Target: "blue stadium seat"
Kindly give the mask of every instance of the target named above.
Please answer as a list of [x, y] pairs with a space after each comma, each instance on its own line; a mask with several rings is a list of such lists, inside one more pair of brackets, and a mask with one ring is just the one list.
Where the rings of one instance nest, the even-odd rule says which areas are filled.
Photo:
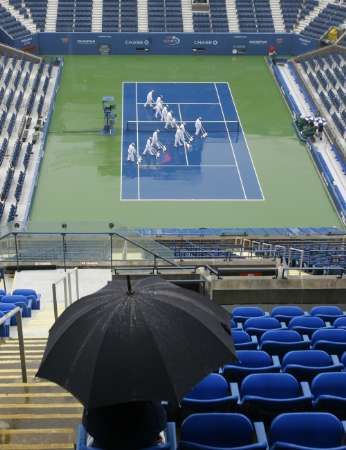
[[333, 415], [329, 413], [315, 413], [310, 412], [306, 413], [294, 413], [282, 414], [273, 420], [269, 434], [270, 450], [316, 450], [320, 449], [341, 450], [346, 450], [346, 446], [342, 445], [345, 437], [345, 431], [342, 422]]
[[248, 319], [254, 317], [260, 317], [265, 316], [265, 313], [262, 308], [258, 307], [234, 307], [232, 311], [232, 317], [236, 322], [240, 322], [242, 323], [244, 322]]
[[346, 330], [342, 329], [329, 328], [326, 328], [315, 331], [311, 339], [312, 348], [315, 349], [325, 350], [327, 352], [331, 354], [335, 354], [339, 356], [343, 354], [346, 350]]
[[238, 350], [237, 355], [238, 360], [237, 363], [225, 365], [222, 372], [224, 377], [230, 382], [241, 382], [247, 375], [255, 373], [262, 373], [279, 372], [281, 367], [278, 358], [270, 356], [267, 352], [255, 350]]
[[[20, 305], [18, 305], [10, 303], [1, 303], [1, 300], [0, 302], [0, 311], [5, 314], [10, 311], [16, 308], [17, 306], [20, 307]], [[14, 315], [10, 320], [10, 325], [16, 325], [17, 323], [16, 318]], [[23, 306], [25, 306], [24, 304]], [[22, 309], [21, 310], [22, 312]]]
[[41, 295], [36, 292], [35, 290], [31, 289], [15, 289], [12, 293], [12, 295], [22, 295], [32, 300], [32, 310], [36, 310], [40, 309], [40, 303]]
[[316, 306], [311, 309], [311, 315], [314, 316], [319, 317], [325, 321], [327, 321], [333, 323], [335, 319], [344, 315], [342, 310], [339, 307], [335, 306], [331, 306], [325, 305], [327, 306]]
[[179, 445], [179, 450], [229, 450], [233, 449], [240, 450], [263, 450], [267, 449], [267, 445], [265, 433], [262, 424], [252, 424], [250, 420], [245, 416], [241, 414], [223, 413], [212, 413], [210, 414], [197, 414], [190, 416], [182, 423], [181, 430], [181, 439]]
[[310, 342], [306, 336], [306, 338], [302, 337], [299, 333], [293, 330], [283, 329], [277, 330], [271, 330], [267, 331], [261, 336], [259, 348], [262, 350], [267, 351], [269, 354], [281, 356], [290, 351], [297, 350], [307, 350], [310, 346]]
[[311, 391], [314, 398], [313, 403], [314, 408], [320, 411], [326, 411], [332, 413], [342, 420], [346, 419], [346, 372], [336, 372], [332, 373], [321, 373], [314, 378], [311, 384]]
[[321, 328], [325, 327], [325, 323], [322, 319], [318, 317], [306, 316], [298, 316], [300, 317], [295, 317], [291, 319], [288, 325], [288, 328], [296, 331], [300, 333], [300, 334], [304, 334], [310, 337], [317, 330]]
[[231, 331], [235, 348], [237, 350], [252, 350], [257, 349], [258, 344], [257, 339], [255, 336], [251, 337], [248, 333], [242, 330], [234, 329], [231, 330]]
[[273, 307], [271, 314], [271, 316], [277, 319], [281, 322], [288, 324], [289, 322], [293, 317], [304, 316], [305, 314], [304, 310], [301, 307], [297, 306], [278, 306], [274, 308]]
[[338, 360], [330, 355], [326, 352], [321, 350], [301, 350], [297, 351], [291, 351], [284, 356], [282, 362], [282, 370], [287, 373], [291, 374], [301, 381], [310, 381], [318, 374], [322, 372], [333, 372], [343, 370], [343, 365]]
[[[165, 444], [161, 444], [147, 448], [141, 450], [176, 450], [176, 439], [175, 422], [168, 422], [166, 429], [164, 433], [167, 442]], [[77, 435], [76, 450], [102, 450], [95, 447], [87, 447], [87, 433], [83, 425], [78, 425]]]
[[346, 316], [342, 317], [340, 317], [335, 320], [333, 326], [337, 328], [341, 328], [346, 329]]
[[241, 410], [255, 420], [259, 420], [266, 421], [270, 420], [275, 416], [280, 413], [292, 411], [302, 411], [310, 409], [312, 397], [307, 383], [299, 383], [292, 375], [285, 373], [270, 373], [268, 374], [253, 374], [246, 377], [241, 384], [240, 391], [240, 405]]
[[232, 319], [230, 319], [230, 326], [233, 330], [234, 327], [236, 330], [237, 326], [236, 322]]
[[32, 301], [32, 300], [22, 295], [4, 295], [6, 296], [2, 296], [1, 301], [3, 303], [7, 303], [14, 304], [21, 307], [22, 309], [22, 316], [25, 317], [31, 317]]
[[344, 352], [341, 356], [340, 361], [341, 359], [341, 362], [344, 366], [345, 370], [346, 368], [346, 352]]
[[230, 386], [223, 376], [215, 373], [212, 373], [207, 376], [190, 391], [181, 401], [181, 408], [182, 416], [185, 417], [194, 413], [207, 412], [225, 412], [229, 411], [231, 407], [236, 405], [238, 399], [237, 395], [231, 395], [230, 390]]
[[272, 317], [256, 317], [245, 320], [247, 321], [244, 324], [244, 330], [251, 335], [256, 335], [254, 336], [260, 337], [265, 331], [273, 329], [281, 329], [281, 325], [279, 321]]
[[[0, 326], [0, 336], [1, 338], [5, 338], [10, 337], [10, 319], [7, 319], [5, 323]], [[6, 311], [2, 311], [0, 308], [0, 318], [1, 318], [8, 312]]]

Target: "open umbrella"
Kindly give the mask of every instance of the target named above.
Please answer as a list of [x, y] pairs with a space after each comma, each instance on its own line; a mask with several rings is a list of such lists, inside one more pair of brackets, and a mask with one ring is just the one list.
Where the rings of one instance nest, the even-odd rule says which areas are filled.
[[113, 281], [96, 293], [83, 298], [73, 304], [63, 312], [50, 331], [46, 349], [37, 376], [55, 382], [70, 392], [86, 406], [90, 408], [138, 400], [168, 400], [176, 402], [204, 376], [223, 365], [236, 359], [229, 328], [229, 316], [223, 309], [204, 297], [156, 277], [149, 277], [134, 281], [132, 287], [129, 279]]

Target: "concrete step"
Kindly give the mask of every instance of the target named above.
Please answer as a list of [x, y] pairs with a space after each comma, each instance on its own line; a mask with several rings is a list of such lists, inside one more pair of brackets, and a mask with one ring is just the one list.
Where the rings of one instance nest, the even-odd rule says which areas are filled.
[[26, 429], [22, 430], [14, 429], [0, 430], [0, 441], [1, 445], [27, 445], [28, 441], [32, 445], [37, 445], [36, 449], [40, 446], [50, 444], [50, 441], [54, 440], [53, 445], [59, 445], [64, 444], [69, 445], [68, 449], [73, 442], [75, 437], [75, 430], [69, 426], [68, 428], [52, 429], [39, 428], [37, 429]]

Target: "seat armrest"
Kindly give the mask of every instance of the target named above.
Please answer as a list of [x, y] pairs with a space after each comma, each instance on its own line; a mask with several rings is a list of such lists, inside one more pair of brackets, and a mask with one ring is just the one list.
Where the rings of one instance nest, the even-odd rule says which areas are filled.
[[251, 335], [251, 338], [252, 342], [256, 343], [257, 345], [258, 343], [258, 339], [256, 335]]
[[312, 398], [312, 395], [309, 384], [308, 382], [302, 382], [300, 383], [301, 387], [304, 397], [308, 397]]
[[240, 399], [240, 397], [239, 388], [238, 383], [230, 383], [230, 386], [231, 396], [236, 398], [237, 400], [238, 403]]
[[170, 450], [176, 450], [177, 448], [176, 426], [175, 422], [168, 422], [166, 428], [165, 432], [167, 440], [167, 441], [170, 445]]
[[336, 355], [331, 355], [331, 359], [332, 359], [334, 365], [336, 365], [341, 364], [338, 356]]
[[304, 342], [306, 342], [310, 343], [310, 339], [308, 335], [304, 334], [302, 336]]
[[273, 363], [273, 365], [277, 367], [281, 367], [281, 365], [279, 357], [277, 355], [273, 355], [272, 357]]
[[263, 422], [254, 422], [254, 426], [257, 438], [257, 441], [260, 443], [264, 443], [267, 447], [268, 443], [267, 437], [265, 429], [264, 424]]

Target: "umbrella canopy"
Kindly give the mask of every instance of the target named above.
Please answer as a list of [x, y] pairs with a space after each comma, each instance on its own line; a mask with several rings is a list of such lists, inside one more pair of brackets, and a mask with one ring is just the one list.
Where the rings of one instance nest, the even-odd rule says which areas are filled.
[[115, 280], [94, 294], [85, 297], [72, 304], [58, 319], [50, 331], [46, 349], [37, 376], [55, 382], [70, 392], [86, 406], [90, 408], [138, 400], [164, 400], [177, 401], [203, 377], [223, 365], [236, 360], [229, 327], [229, 317], [226, 311], [201, 295], [179, 287], [156, 276], [135, 280], [132, 287], [129, 280]]

